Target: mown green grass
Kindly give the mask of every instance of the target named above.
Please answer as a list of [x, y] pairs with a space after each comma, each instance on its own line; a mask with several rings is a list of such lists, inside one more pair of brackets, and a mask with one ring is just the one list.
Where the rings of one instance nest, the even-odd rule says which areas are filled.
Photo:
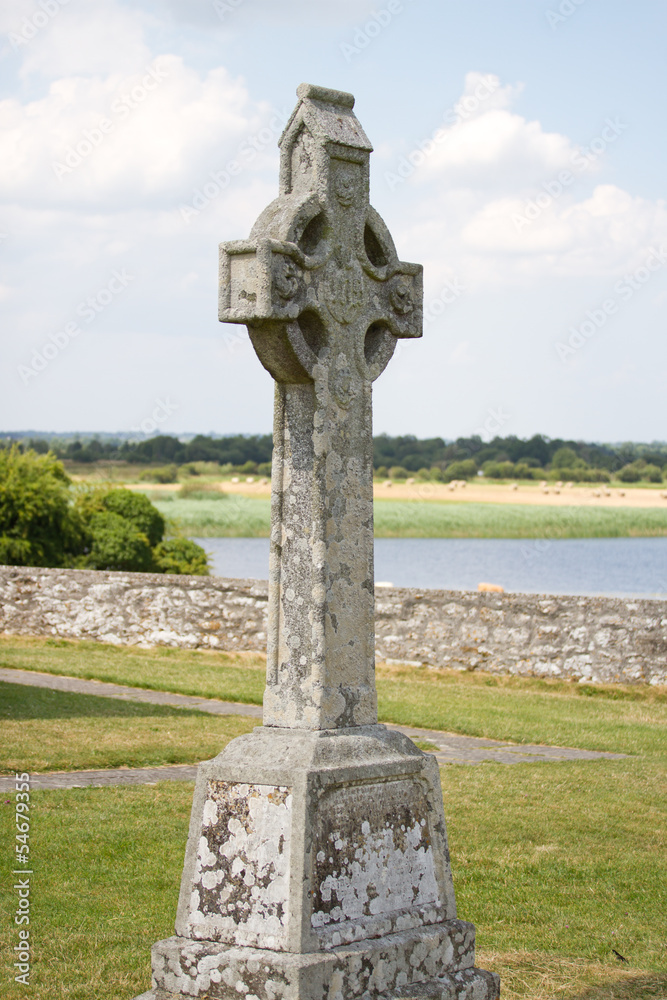
[[536, 743], [596, 750], [667, 757], [667, 689], [644, 686], [629, 687], [621, 685], [589, 686], [558, 680], [546, 680], [440, 670], [389, 667], [379, 664], [377, 671], [378, 708], [380, 718], [384, 721], [519, 743]]
[[[658, 687], [613, 685], [590, 686], [559, 680], [497, 676], [479, 673], [377, 665], [378, 712], [382, 721], [522, 743], [539, 743], [634, 754], [663, 754], [667, 759], [667, 690]], [[0, 638], [0, 666], [31, 670], [261, 705], [265, 681], [264, 658], [259, 654], [228, 654], [220, 652], [161, 648], [139, 650], [85, 641], [59, 640], [11, 636]]]
[[[450, 538], [538, 538], [637, 537], [667, 536], [667, 508], [616, 508], [569, 506], [558, 507], [531, 505], [445, 501], [402, 501], [381, 499], [375, 501], [375, 537]], [[228, 494], [220, 499], [174, 499], [156, 501], [156, 505], [178, 530], [192, 537], [268, 537], [270, 533], [270, 500]]]
[[131, 767], [152, 767], [174, 764], [193, 764], [217, 755], [231, 739], [251, 730], [258, 719], [236, 716], [216, 716], [191, 710], [56, 691], [0, 682], [0, 721], [3, 737], [0, 753], [0, 773], [61, 771]]
[[[446, 766], [441, 771], [459, 915], [477, 924], [478, 964], [501, 973], [504, 1000], [660, 1000], [667, 996], [665, 745], [667, 692], [658, 689], [584, 686], [561, 682], [380, 666], [377, 674], [382, 717], [411, 724], [531, 742], [558, 742], [626, 752], [626, 759], [502, 765]], [[2, 996], [12, 1000], [32, 995], [42, 1000], [127, 1000], [149, 988], [149, 946], [172, 933], [192, 796], [192, 784], [163, 782], [155, 786], [32, 792], [31, 825], [33, 977], [29, 990], [12, 982], [11, 957], [17, 931], [9, 918], [0, 923], [0, 938], [5, 964]], [[24, 743], [6, 751], [23, 771], [39, 740], [52, 741], [64, 770], [83, 765], [124, 727], [117, 748], [126, 761], [161, 760], [155, 749], [208, 756], [254, 721], [212, 717], [195, 712], [3, 685], [3, 732]], [[127, 683], [171, 686], [178, 675], [192, 693], [206, 694], [210, 685], [254, 698], [264, 680], [260, 658], [205, 652], [123, 649], [86, 643], [6, 638], [0, 643], [2, 665], [115, 679]], [[0, 810], [1, 843], [11, 845], [14, 834], [13, 795], [5, 792]], [[13, 878], [5, 877], [0, 892], [4, 914], [13, 913]], [[12, 852], [4, 850], [1, 865], [9, 877]], [[23, 736], [20, 729], [34, 723], [43, 728]], [[629, 959], [622, 967], [610, 949], [614, 948]]]
[[[459, 914], [477, 925], [478, 964], [501, 972], [504, 1000], [636, 1000], [666, 996], [664, 854], [659, 821], [650, 803], [655, 800], [655, 771], [637, 762], [553, 763], [443, 767], [443, 787]], [[35, 958], [30, 992], [12, 983], [7, 957], [3, 997], [10, 1000], [30, 995], [46, 1000], [127, 1000], [150, 987], [149, 951], [154, 941], [172, 935], [193, 785], [163, 782], [153, 787], [125, 787], [32, 793], [32, 921]], [[11, 802], [0, 809], [3, 844], [12, 843], [13, 817]], [[10, 956], [16, 935], [10, 921], [4, 920], [0, 932], [3, 955]], [[3, 879], [2, 912], [12, 911], [12, 878]], [[630, 960], [622, 969], [610, 950], [614, 947]], [[1, 862], [8, 873], [8, 851]]]
[[124, 647], [84, 640], [73, 640], [8, 636], [0, 637], [0, 667], [23, 669], [164, 691], [261, 705], [265, 683], [265, 658], [260, 654], [230, 654], [205, 650], [192, 651], [162, 647], [143, 649]]

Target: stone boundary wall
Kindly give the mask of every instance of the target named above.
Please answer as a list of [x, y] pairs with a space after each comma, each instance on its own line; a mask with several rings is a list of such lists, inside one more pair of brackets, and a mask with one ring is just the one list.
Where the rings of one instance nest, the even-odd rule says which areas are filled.
[[[580, 681], [667, 684], [667, 602], [658, 600], [379, 588], [376, 594], [376, 645], [378, 658], [420, 665], [571, 679]], [[149, 574], [13, 567], [0, 567], [0, 633], [81, 638], [147, 647], [155, 645], [226, 650], [265, 650], [268, 588], [266, 581]]]

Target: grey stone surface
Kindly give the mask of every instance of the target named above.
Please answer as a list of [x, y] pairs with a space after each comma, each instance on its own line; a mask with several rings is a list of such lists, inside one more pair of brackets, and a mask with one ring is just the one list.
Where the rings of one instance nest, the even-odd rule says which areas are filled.
[[[32, 790], [43, 789], [47, 790], [92, 787], [102, 787], [126, 785], [153, 784], [159, 781], [194, 781], [196, 777], [197, 765], [170, 765], [161, 767], [104, 769], [72, 772], [35, 773], [30, 775], [30, 785]], [[0, 792], [9, 792], [15, 789], [15, 779], [12, 774], [11, 778], [0, 776]]]
[[248, 241], [224, 243], [220, 249], [220, 320], [246, 324], [260, 361], [276, 380], [272, 497], [267, 687], [264, 702], [264, 724], [305, 728], [326, 728], [373, 723], [376, 713], [373, 673], [373, 595], [372, 384], [389, 363], [398, 339], [422, 336], [422, 267], [400, 262], [387, 228], [369, 203], [369, 142], [353, 112], [353, 96], [303, 85], [298, 92], [300, 100], [281, 138], [280, 196], [259, 216]]
[[168, 995], [230, 997], [241, 991], [265, 1000], [275, 997], [306, 998], [380, 996], [418, 984], [447, 984], [455, 998], [468, 996], [463, 987], [477, 988], [480, 996], [497, 997], [495, 978], [474, 968], [474, 927], [457, 919], [437, 765], [402, 734], [376, 725], [326, 731], [261, 727], [229, 744], [223, 753], [199, 768], [174, 938], [160, 942], [153, 948], [153, 983]]
[[[476, 969], [465, 969], [452, 973], [443, 973], [435, 979], [427, 983], [417, 983], [387, 991], [383, 996], [388, 1000], [498, 1000], [500, 985], [498, 974]], [[287, 982], [287, 992], [273, 994], [277, 996], [310, 996], [314, 998], [325, 995], [313, 991], [309, 994], [307, 990], [299, 992], [299, 981], [295, 981], [301, 969], [295, 968]], [[183, 994], [177, 994], [158, 988], [154, 988], [135, 1000], [176, 1000]], [[209, 992], [210, 998], [223, 996], [235, 1000], [238, 995], [223, 985], [217, 993]], [[342, 994], [329, 992], [329, 996], [335, 998]], [[261, 953], [258, 953], [257, 962], [261, 961]], [[309, 970], [306, 965], [304, 971], [308, 974]], [[270, 955], [269, 960], [274, 958]]]
[[148, 647], [158, 645], [190, 648], [249, 649], [266, 650], [266, 611], [268, 600], [267, 584], [261, 581], [204, 577], [1, 566], [0, 571], [0, 632], [7, 634], [34, 634]]
[[[281, 138], [280, 196], [260, 216], [249, 241], [221, 244], [220, 320], [245, 323], [259, 358], [276, 380], [266, 683], [263, 726], [231, 742], [218, 757], [199, 766], [174, 937], [153, 947], [153, 986], [176, 996], [238, 997], [239, 992], [260, 1000], [346, 1000], [353, 997], [378, 998], [417, 984], [434, 983], [446, 975], [452, 997], [497, 997], [497, 980], [474, 969], [474, 928], [457, 920], [437, 762], [403, 735], [378, 724], [374, 674], [374, 610], [371, 386], [390, 360], [398, 338], [421, 336], [421, 266], [400, 263], [389, 233], [368, 200], [370, 144], [352, 110], [353, 96], [304, 84], [298, 90], [299, 102]], [[470, 983], [455, 980], [465, 969]]]
[[[290, 730], [264, 726], [231, 742], [217, 758], [199, 767], [176, 929], [178, 935], [281, 950], [325, 950], [363, 939], [453, 918], [456, 913], [447, 846], [438, 768], [432, 757], [421, 752], [408, 738], [382, 725], [325, 731]], [[267, 919], [267, 899], [253, 891], [258, 875], [247, 876], [250, 857], [245, 841], [253, 843], [254, 865], [275, 863], [275, 850], [264, 857], [260, 843], [277, 845], [285, 854], [282, 875], [265, 876], [276, 895], [280, 928]], [[243, 822], [236, 821], [240, 805], [233, 802], [240, 785], [247, 800]], [[213, 886], [211, 899], [201, 888], [203, 875]], [[284, 831], [275, 839], [261, 831], [273, 829]], [[231, 896], [232, 873], [241, 884]], [[239, 851], [247, 858], [244, 865], [235, 861]]]
[[659, 600], [551, 595], [475, 593], [427, 590], [385, 589], [376, 600], [376, 648], [378, 657], [417, 660], [425, 665], [543, 677], [555, 677], [597, 683], [632, 683], [667, 684], [667, 602]]
[[[660, 600], [504, 593], [500, 594], [422, 589], [382, 588], [375, 601], [376, 653], [379, 658], [429, 666], [608, 683], [667, 684], [667, 602]], [[268, 588], [264, 581], [15, 567], [0, 567], [0, 633], [80, 638], [145, 647], [158, 646], [266, 651]]]

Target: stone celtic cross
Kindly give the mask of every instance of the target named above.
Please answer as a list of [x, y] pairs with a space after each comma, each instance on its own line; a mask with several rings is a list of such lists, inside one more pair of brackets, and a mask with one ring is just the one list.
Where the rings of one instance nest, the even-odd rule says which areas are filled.
[[267, 688], [264, 701], [264, 725], [326, 729], [375, 723], [372, 448], [371, 386], [389, 362], [398, 339], [422, 336], [422, 267], [400, 262], [387, 227], [369, 203], [369, 142], [353, 112], [353, 95], [302, 84], [297, 91], [300, 100], [281, 139], [280, 196], [260, 215], [249, 240], [223, 243], [220, 249], [220, 321], [246, 324], [259, 359], [276, 381]]
[[498, 977], [474, 967], [474, 926], [457, 918], [438, 765], [401, 733], [378, 724], [374, 674], [373, 501], [371, 387], [390, 360], [398, 338], [422, 335], [422, 267], [399, 262], [387, 228], [368, 202], [370, 144], [353, 112], [352, 95], [302, 84], [298, 104], [281, 139], [280, 196], [260, 215], [249, 240], [221, 244], [220, 320], [246, 324], [257, 355], [276, 381], [267, 669], [263, 726], [230, 742], [216, 758], [199, 764], [174, 935], [153, 945], [153, 989], [136, 1000], [174, 1000], [185, 997], [270, 1000], [498, 1000]]

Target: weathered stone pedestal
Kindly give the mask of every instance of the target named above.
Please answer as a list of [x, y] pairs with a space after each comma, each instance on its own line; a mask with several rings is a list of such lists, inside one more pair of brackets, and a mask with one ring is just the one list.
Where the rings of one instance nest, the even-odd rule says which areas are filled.
[[[159, 989], [148, 996], [238, 998], [238, 993], [264, 1000], [309, 1000], [409, 994], [414, 985], [436, 984], [441, 996], [495, 997], [494, 977], [474, 969], [474, 928], [456, 918], [438, 771], [434, 758], [419, 751], [409, 739], [377, 725], [311, 732], [263, 727], [233, 741], [219, 757], [199, 767], [175, 936], [153, 948], [153, 979]], [[463, 994], [459, 987], [475, 983], [477, 992]]]
[[199, 767], [175, 935], [153, 947], [153, 998], [204, 997], [235, 999], [240, 995], [266, 1000], [345, 1000], [349, 998], [430, 996], [490, 1000], [498, 995], [497, 978], [474, 967], [474, 926], [457, 919], [437, 763], [408, 739], [377, 724], [335, 730], [303, 731], [263, 727], [233, 741], [221, 755]]
[[398, 338], [421, 336], [422, 298], [420, 265], [400, 263], [388, 231], [368, 202], [369, 142], [353, 112], [353, 96], [302, 84], [299, 103], [281, 140], [281, 195], [259, 218], [249, 241], [221, 245], [221, 320], [246, 323], [259, 358], [276, 380], [267, 673], [263, 726], [231, 742], [221, 755], [199, 766], [174, 936], [153, 947], [153, 989], [138, 1000], [191, 997], [257, 1000], [362, 1000], [433, 997], [439, 1000], [497, 1000], [498, 977], [474, 967], [474, 926], [457, 919], [437, 763], [405, 737], [377, 724], [373, 629], [372, 384], [389, 362]]

